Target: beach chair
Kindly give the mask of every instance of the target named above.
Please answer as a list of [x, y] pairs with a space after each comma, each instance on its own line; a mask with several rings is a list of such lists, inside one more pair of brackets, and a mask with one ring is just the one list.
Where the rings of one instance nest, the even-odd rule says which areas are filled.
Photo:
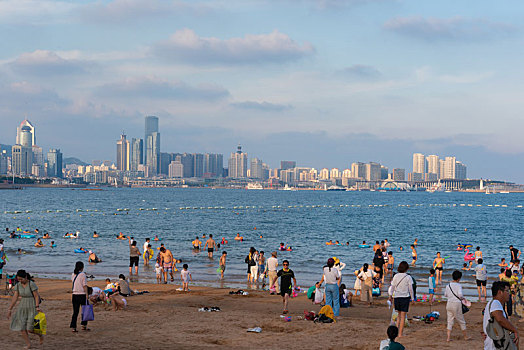
[[11, 295], [11, 297], [14, 293], [13, 288], [16, 284], [17, 283], [16, 274], [14, 274], [10, 275], [6, 273], [6, 280], [5, 295]]

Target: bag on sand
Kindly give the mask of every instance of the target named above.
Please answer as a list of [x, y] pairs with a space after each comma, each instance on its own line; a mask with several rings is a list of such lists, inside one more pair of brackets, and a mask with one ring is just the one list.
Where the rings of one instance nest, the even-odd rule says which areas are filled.
[[386, 339], [381, 341], [379, 350], [389, 350], [390, 340], [391, 339]]
[[33, 330], [34, 333], [40, 335], [46, 335], [46, 332], [47, 326], [45, 314], [43, 312], [39, 312], [35, 317], [34, 319]]
[[316, 319], [315, 317], [315, 322], [324, 323], [331, 323], [336, 322], [334, 318], [334, 313], [332, 307], [329, 305], [324, 305], [320, 310]]
[[93, 305], [90, 305], [86, 298], [86, 304], [84, 305], [82, 305], [82, 321], [84, 322], [88, 321], [92, 321], [94, 320], [94, 316]]
[[[513, 340], [514, 339], [514, 335], [504, 328], [491, 316], [486, 327], [487, 336], [493, 340], [496, 349], [511, 350], [517, 350], [517, 347]], [[488, 308], [488, 312], [490, 313], [492, 301], [491, 301]]]

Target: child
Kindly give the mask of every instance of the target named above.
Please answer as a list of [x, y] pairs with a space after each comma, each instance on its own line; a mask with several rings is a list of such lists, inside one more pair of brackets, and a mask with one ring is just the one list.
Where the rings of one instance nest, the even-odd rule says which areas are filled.
[[110, 279], [109, 278], [105, 278], [107, 279], [105, 280], [107, 284], [104, 290], [104, 294], [105, 293], [109, 296], [115, 293], [117, 289], [117, 287], [115, 283], [112, 283]]
[[470, 268], [467, 263], [464, 263], [462, 269], [463, 270], [470, 270]]
[[505, 262], [505, 258], [501, 258], [501, 262], [497, 265], [500, 267], [506, 268], [508, 265], [506, 261]]
[[157, 283], [160, 284], [162, 283], [163, 271], [163, 270], [159, 263], [157, 262], [155, 265], [155, 270]]
[[434, 296], [436, 287], [435, 274], [436, 270], [432, 268], [431, 270], [430, 268], [430, 275], [428, 279], [428, 285], [429, 293], [428, 291], [429, 297], [429, 302], [431, 306], [433, 303]]
[[393, 253], [394, 252], [390, 251], [388, 252], [388, 256], [386, 268], [387, 271], [392, 272], [394, 267], [394, 260]]
[[357, 277], [354, 283], [354, 288], [355, 292], [354, 295], [356, 296], [360, 294], [361, 288], [361, 281], [358, 277], [358, 274], [359, 276], [361, 270], [355, 270], [354, 274], [357, 276]]
[[315, 288], [314, 299], [314, 303], [317, 304], [325, 304], [325, 296], [323, 292], [320, 288], [321, 286], [320, 282], [318, 282], [315, 284], [316, 290]]
[[189, 291], [188, 285], [189, 281], [192, 281], [192, 277], [190, 272], [188, 270], [188, 264], [184, 264], [183, 266], [183, 270], [181, 272], [181, 279], [183, 283], [183, 291]]
[[345, 284], [341, 284], [339, 288], [340, 302], [340, 307], [345, 308], [351, 307], [352, 305], [352, 293], [347, 289]]
[[398, 335], [398, 329], [396, 326], [392, 325], [393, 326], [389, 326], [387, 330], [387, 334], [389, 339], [385, 340], [382, 341], [380, 345], [380, 350], [405, 350], [405, 347], [401, 344], [395, 341]]
[[125, 298], [118, 294], [114, 294], [110, 296], [110, 299], [113, 305], [113, 309], [115, 312], [119, 309], [125, 309], [127, 306], [127, 301]]
[[222, 255], [219, 261], [219, 268], [221, 272], [221, 276], [220, 279], [223, 279], [224, 277], [224, 273], [226, 269], [226, 264], [227, 252], [223, 250]]

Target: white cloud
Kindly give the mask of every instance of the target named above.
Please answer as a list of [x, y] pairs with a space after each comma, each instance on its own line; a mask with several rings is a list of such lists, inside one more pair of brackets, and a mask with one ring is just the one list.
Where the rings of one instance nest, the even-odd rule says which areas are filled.
[[44, 76], [48, 77], [84, 73], [95, 64], [89, 62], [72, 59], [67, 59], [60, 56], [55, 52], [44, 50], [37, 50], [27, 53], [23, 53], [7, 65], [18, 73], [39, 76]]
[[186, 14], [190, 14], [197, 15], [206, 13], [212, 10], [211, 5], [200, 4], [182, 1], [158, 0], [115, 0], [105, 3], [98, 2], [85, 5], [79, 11], [80, 17], [87, 21], [111, 23], [132, 21], [135, 22], [141, 19], [150, 18], [155, 18]]
[[482, 19], [470, 19], [458, 16], [446, 19], [434, 18], [424, 18], [420, 16], [412, 17], [399, 17], [391, 19], [384, 24], [384, 28], [413, 38], [430, 42], [445, 40], [454, 40], [458, 41], [471, 40], [486, 40], [496, 36], [507, 35], [513, 32], [514, 28], [509, 25]]
[[99, 87], [95, 90], [97, 95], [101, 97], [120, 98], [139, 98], [177, 100], [219, 100], [229, 96], [229, 92], [223, 87], [211, 84], [202, 84], [195, 86], [179, 81], [170, 81], [154, 77], [142, 77], [140, 78], [129, 78], [125, 80], [104, 85]]
[[200, 37], [192, 29], [184, 29], [176, 32], [166, 41], [159, 43], [153, 47], [153, 53], [164, 59], [182, 61], [188, 63], [231, 64], [242, 64], [291, 61], [312, 55], [315, 51], [312, 45], [308, 43], [301, 45], [288, 36], [276, 30], [269, 34], [249, 34], [241, 38], [233, 38], [224, 40], [212, 37]]
[[236, 108], [250, 110], [254, 110], [266, 112], [280, 112], [294, 108], [290, 105], [272, 103], [264, 101], [263, 102], [249, 101], [245, 101], [243, 102], [239, 102], [233, 103], [230, 105]]
[[0, 19], [5, 23], [23, 23], [28, 24], [26, 21], [31, 20], [30, 24], [34, 25], [51, 22], [56, 20], [62, 16], [69, 13], [79, 5], [72, 2], [64, 1], [34, 0], [0, 0]]

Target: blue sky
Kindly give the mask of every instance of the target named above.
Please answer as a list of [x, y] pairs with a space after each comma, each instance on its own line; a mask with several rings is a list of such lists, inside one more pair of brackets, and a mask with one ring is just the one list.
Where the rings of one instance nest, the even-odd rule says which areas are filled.
[[388, 166], [411, 168], [411, 153], [454, 155], [468, 165], [468, 176], [503, 179], [524, 183], [524, 139], [520, 134], [524, 126], [522, 88], [524, 79], [522, 22], [523, 2], [506, 0], [504, 6], [488, 1], [351, 0], [282, 0], [172, 1], [148, 0], [82, 1], [0, 0], [0, 143], [14, 144], [17, 124], [27, 116], [37, 128], [38, 143], [45, 148], [58, 147], [67, 155], [86, 159], [115, 159], [115, 143], [123, 129], [129, 137], [142, 137], [145, 114], [159, 116], [163, 152], [216, 152], [228, 155], [240, 141], [250, 156], [256, 156], [275, 167], [281, 159], [294, 159], [302, 166], [347, 168], [354, 161], [379, 161]]

